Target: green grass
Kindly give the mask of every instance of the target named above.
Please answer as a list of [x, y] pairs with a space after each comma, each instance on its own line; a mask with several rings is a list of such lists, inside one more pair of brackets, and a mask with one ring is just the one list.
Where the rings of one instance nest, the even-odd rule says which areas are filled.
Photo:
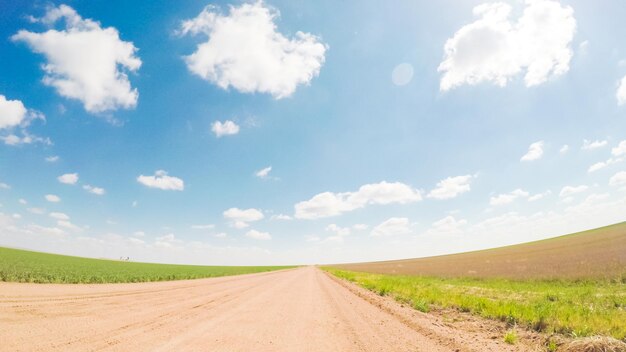
[[345, 271], [332, 268], [323, 268], [334, 275], [353, 282], [382, 295], [388, 295], [421, 311], [427, 311], [437, 308], [452, 308], [471, 313], [487, 318], [501, 320], [513, 326], [523, 326], [537, 331], [562, 334], [577, 337], [581, 336], [602, 335], [609, 336], [626, 341], [626, 283], [619, 280], [589, 280], [583, 281], [569, 280], [522, 280], [424, 277], [416, 276], [398, 276]]
[[515, 330], [510, 330], [506, 332], [504, 336], [504, 342], [508, 344], [513, 345], [516, 343], [518, 338], [516, 333]]
[[48, 283], [111, 283], [161, 281], [204, 278], [263, 272], [281, 269], [290, 268], [285, 266], [198, 266], [142, 263], [95, 259], [59, 255], [5, 248], [0, 247], [0, 281], [15, 282]]

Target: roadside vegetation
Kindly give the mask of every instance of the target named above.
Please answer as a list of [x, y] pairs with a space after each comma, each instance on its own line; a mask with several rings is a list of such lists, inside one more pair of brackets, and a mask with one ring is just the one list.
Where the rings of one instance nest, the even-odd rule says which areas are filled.
[[5, 248], [0, 247], [0, 281], [12, 282], [49, 283], [112, 283], [162, 281], [204, 278], [262, 272], [290, 268], [286, 266], [204, 266], [157, 264], [95, 259], [52, 254]]
[[[623, 275], [616, 279], [554, 280], [525, 279], [521, 280], [490, 278], [450, 278], [419, 276], [402, 276], [346, 271], [326, 266], [325, 270], [340, 278], [348, 280], [381, 295], [388, 295], [421, 311], [426, 312], [437, 309], [450, 308], [479, 315], [486, 318], [504, 321], [512, 327], [521, 326], [540, 332], [561, 334], [573, 337], [578, 337], [598, 335], [610, 336], [626, 342], [626, 283], [622, 281]], [[506, 343], [514, 343], [516, 337], [512, 333], [505, 336]]]

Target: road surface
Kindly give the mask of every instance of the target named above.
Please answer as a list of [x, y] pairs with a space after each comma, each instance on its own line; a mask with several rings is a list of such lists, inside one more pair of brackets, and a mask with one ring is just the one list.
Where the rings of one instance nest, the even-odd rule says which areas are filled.
[[484, 332], [459, 332], [435, 317], [418, 312], [334, 278], [313, 266], [273, 272], [197, 280], [128, 284], [70, 285], [0, 283], [0, 350], [5, 351], [395, 351], [501, 351], [513, 348]]

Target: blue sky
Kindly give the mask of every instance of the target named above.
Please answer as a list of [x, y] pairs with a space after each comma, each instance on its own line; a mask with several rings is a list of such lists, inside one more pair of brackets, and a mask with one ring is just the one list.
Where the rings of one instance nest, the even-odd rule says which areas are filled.
[[0, 10], [0, 245], [96, 257], [130, 256], [133, 260], [205, 264], [259, 264], [344, 262], [427, 256], [524, 242], [622, 221], [626, 210], [626, 134], [626, 46], [621, 35], [626, 8], [617, 1], [594, 2], [537, 0], [500, 2], [471, 1], [399, 2], [268, 1], [262, 2], [155, 1], [140, 3], [120, 1], [2, 2]]

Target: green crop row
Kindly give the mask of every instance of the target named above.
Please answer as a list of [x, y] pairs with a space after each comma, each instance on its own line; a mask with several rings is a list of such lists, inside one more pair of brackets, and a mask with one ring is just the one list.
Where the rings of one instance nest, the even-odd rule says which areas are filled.
[[27, 251], [0, 247], [0, 281], [13, 282], [48, 283], [112, 283], [162, 281], [203, 278], [263, 272], [281, 269], [290, 268], [285, 266], [198, 266], [142, 263], [84, 258]]

